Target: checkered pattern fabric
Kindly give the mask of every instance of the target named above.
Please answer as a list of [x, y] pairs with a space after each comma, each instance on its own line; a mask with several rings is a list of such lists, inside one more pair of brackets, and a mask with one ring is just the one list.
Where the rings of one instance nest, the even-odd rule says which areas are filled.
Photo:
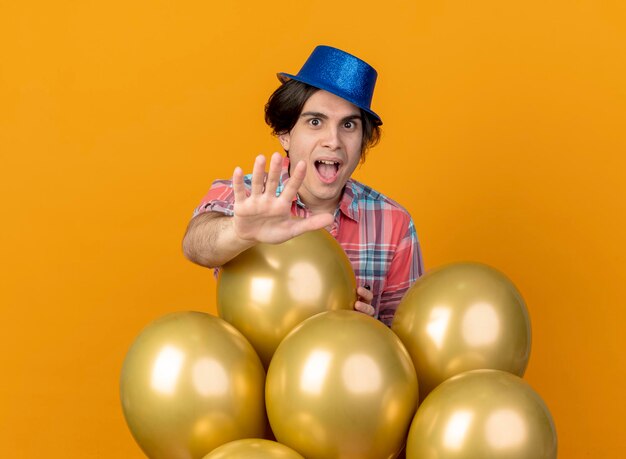
[[[369, 285], [374, 296], [372, 303], [376, 311], [376, 317], [389, 326], [399, 303], [408, 289], [423, 272], [423, 264], [421, 252], [414, 225], [409, 213], [397, 203], [369, 187], [351, 179], [347, 182], [335, 215], [334, 224], [328, 229], [345, 251], [354, 269], [358, 285], [362, 286]], [[207, 211], [215, 211], [233, 216], [234, 196], [231, 180], [216, 180], [195, 211], [194, 216]], [[292, 214], [305, 218], [311, 213], [296, 195], [292, 204]], [[289, 159], [285, 158], [282, 167], [280, 182], [276, 192], [278, 196], [289, 178]], [[251, 186], [251, 175], [246, 175], [243, 181], [249, 194]]]

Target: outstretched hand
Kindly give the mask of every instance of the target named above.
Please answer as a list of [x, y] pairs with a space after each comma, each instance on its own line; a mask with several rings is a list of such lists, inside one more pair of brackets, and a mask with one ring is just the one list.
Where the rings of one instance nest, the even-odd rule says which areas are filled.
[[242, 169], [237, 167], [233, 174], [233, 187], [235, 200], [234, 207], [233, 226], [238, 237], [245, 240], [263, 243], [282, 243], [305, 232], [320, 229], [333, 223], [333, 216], [328, 213], [314, 215], [305, 219], [292, 217], [291, 212], [292, 202], [306, 175], [306, 164], [301, 161], [293, 168], [292, 173], [280, 196], [276, 197], [276, 191], [279, 183], [282, 161], [282, 156], [278, 153], [274, 153], [270, 161], [269, 172], [266, 176], [265, 169], [266, 161], [263, 155], [258, 156], [254, 163], [250, 196], [246, 195]]

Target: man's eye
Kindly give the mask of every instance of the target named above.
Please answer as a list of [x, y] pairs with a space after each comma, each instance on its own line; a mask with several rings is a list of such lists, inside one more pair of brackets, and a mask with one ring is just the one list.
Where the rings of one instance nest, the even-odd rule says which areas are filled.
[[349, 121], [349, 122], [344, 123], [344, 127], [348, 129], [352, 129], [354, 127], [354, 123]]
[[313, 119], [309, 120], [309, 123], [313, 126], [319, 126], [320, 122], [320, 120], [318, 119]]

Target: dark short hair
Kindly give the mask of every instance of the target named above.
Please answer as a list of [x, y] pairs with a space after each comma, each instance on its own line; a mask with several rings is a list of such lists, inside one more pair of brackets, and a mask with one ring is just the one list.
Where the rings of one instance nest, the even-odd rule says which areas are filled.
[[[310, 85], [294, 80], [287, 80], [273, 92], [265, 106], [265, 121], [272, 129], [272, 134], [279, 135], [290, 132], [296, 124], [298, 119], [307, 100], [319, 89]], [[363, 133], [362, 137], [361, 158], [363, 162], [368, 149], [374, 146], [379, 142], [381, 135], [380, 122], [374, 116], [362, 109], [360, 109], [362, 121], [362, 127]]]

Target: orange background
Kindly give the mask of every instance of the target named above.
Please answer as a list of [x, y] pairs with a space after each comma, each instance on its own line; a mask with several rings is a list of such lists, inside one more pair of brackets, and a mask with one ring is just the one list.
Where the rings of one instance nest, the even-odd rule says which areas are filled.
[[428, 268], [459, 260], [483, 261], [504, 271], [525, 295], [533, 325], [533, 348], [526, 379], [542, 395], [556, 420], [561, 458], [621, 457], [626, 450], [624, 381], [626, 377], [625, 349], [626, 221], [626, 8], [623, 1], [500, 1], [312, 2], [106, 1], [63, 1], [55, 2], [4, 2], [0, 9], [0, 189], [2, 208], [0, 297], [2, 312], [0, 343], [0, 457], [142, 458], [123, 420], [118, 393], [119, 374], [126, 351], [141, 329], [152, 320], [175, 310], [213, 311], [215, 284], [209, 272], [184, 260], [179, 244], [192, 211], [215, 177], [228, 178], [236, 164], [249, 170], [255, 155], [280, 148], [263, 122], [263, 105], [276, 84], [275, 71], [296, 72], [316, 44], [336, 45], [365, 59], [380, 71], [373, 107], [385, 120], [383, 139], [356, 176], [405, 205], [414, 217]]

